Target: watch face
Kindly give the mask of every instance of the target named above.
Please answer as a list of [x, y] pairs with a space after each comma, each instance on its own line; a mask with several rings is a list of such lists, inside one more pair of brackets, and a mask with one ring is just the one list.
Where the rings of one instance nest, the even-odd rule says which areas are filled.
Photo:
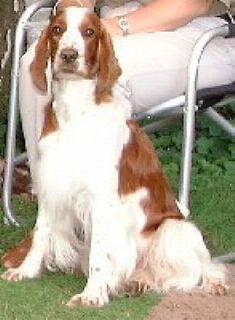
[[128, 22], [124, 17], [121, 21], [120, 19], [120, 22], [123, 27], [127, 27], [128, 26]]
[[119, 24], [120, 29], [123, 31], [124, 35], [128, 34], [129, 27], [129, 23], [127, 18], [125, 17], [120, 17], [118, 22]]

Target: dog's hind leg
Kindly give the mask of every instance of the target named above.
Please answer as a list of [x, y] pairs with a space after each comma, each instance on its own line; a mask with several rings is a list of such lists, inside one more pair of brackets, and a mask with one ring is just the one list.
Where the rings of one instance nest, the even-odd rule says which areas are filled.
[[209, 292], [219, 294], [224, 294], [227, 290], [225, 275], [225, 269], [223, 265], [212, 264], [210, 254], [204, 243], [202, 236], [200, 232], [195, 225], [187, 221], [183, 220], [168, 219], [157, 230], [150, 248], [148, 258], [149, 262], [148, 263], [155, 275], [154, 282], [155, 289], [161, 291], [167, 291], [171, 289], [176, 289], [189, 290], [201, 285]]

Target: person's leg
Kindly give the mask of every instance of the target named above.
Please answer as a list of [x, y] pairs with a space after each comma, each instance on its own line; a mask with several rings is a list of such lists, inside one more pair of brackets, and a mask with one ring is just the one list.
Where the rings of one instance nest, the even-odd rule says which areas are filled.
[[[187, 77], [187, 67], [191, 53], [196, 41], [204, 31], [224, 24], [224, 20], [212, 17], [210, 18], [198, 18], [186, 26], [172, 32], [163, 32], [131, 35], [126, 37], [119, 37], [114, 39], [115, 52], [121, 66], [126, 83], [132, 93], [131, 98], [135, 112], [140, 112], [172, 98], [177, 97], [185, 92]], [[216, 86], [233, 82], [235, 78], [235, 47], [233, 39], [225, 39], [219, 38], [212, 41], [207, 47], [204, 53], [201, 61], [199, 70], [198, 87], [203, 88]]]
[[24, 134], [27, 153], [33, 184], [35, 181], [35, 169], [36, 161], [38, 156], [38, 152], [37, 148], [42, 129], [44, 113], [44, 108], [50, 99], [50, 95], [42, 95], [36, 88], [32, 82], [29, 67], [33, 59], [34, 55], [34, 49], [35, 45], [32, 45], [21, 59], [21, 65], [19, 75], [19, 101], [20, 111], [22, 122], [22, 126]]

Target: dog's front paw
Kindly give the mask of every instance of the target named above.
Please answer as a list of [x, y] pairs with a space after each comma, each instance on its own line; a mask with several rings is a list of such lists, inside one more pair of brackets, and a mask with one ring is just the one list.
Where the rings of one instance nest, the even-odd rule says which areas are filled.
[[102, 307], [105, 303], [109, 302], [101, 298], [103, 297], [96, 296], [90, 297], [92, 296], [87, 296], [82, 294], [78, 294], [76, 295], [75, 295], [68, 301], [67, 306], [71, 308], [75, 308], [81, 306], [98, 307]]
[[8, 281], [15, 281], [15, 282], [23, 280], [25, 278], [27, 278], [27, 275], [23, 273], [20, 269], [21, 268], [10, 268], [1, 275], [1, 278]]
[[75, 308], [80, 306], [84, 306], [101, 307], [108, 303], [109, 302], [109, 298], [106, 289], [105, 291], [100, 288], [101, 289], [91, 290], [84, 289], [84, 291], [80, 294], [75, 295], [68, 301], [67, 306], [71, 308]]

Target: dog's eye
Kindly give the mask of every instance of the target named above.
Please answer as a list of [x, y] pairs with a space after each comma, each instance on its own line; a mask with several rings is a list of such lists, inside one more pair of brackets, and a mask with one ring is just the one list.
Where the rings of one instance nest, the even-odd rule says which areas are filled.
[[63, 33], [63, 29], [59, 26], [58, 27], [57, 25], [53, 27], [52, 30], [53, 34], [55, 35], [59, 35]]
[[83, 36], [86, 37], [91, 37], [95, 32], [92, 28], [88, 28], [83, 31]]

